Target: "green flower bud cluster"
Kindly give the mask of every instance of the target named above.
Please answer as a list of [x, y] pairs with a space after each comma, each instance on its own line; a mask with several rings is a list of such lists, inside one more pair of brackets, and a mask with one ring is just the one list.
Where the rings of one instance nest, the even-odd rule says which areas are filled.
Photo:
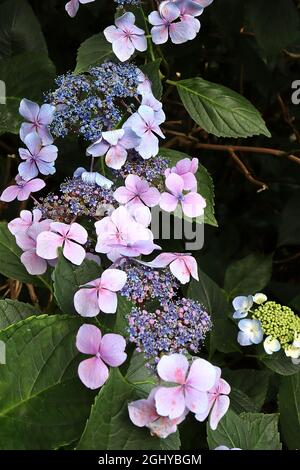
[[293, 342], [296, 334], [300, 334], [300, 319], [289, 307], [281, 305], [273, 301], [268, 301], [258, 307], [253, 313], [253, 318], [259, 320], [261, 323], [262, 329], [265, 335], [278, 339], [278, 340], [283, 348], [290, 346]]

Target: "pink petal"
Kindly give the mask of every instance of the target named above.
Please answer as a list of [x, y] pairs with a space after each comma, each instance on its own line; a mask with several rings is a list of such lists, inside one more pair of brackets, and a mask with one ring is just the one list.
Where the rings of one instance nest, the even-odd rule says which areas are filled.
[[40, 190], [46, 186], [45, 182], [41, 179], [37, 178], [30, 181], [26, 184], [26, 190], [27, 190], [31, 192], [36, 192]]
[[101, 137], [101, 138], [87, 148], [87, 152], [88, 154], [94, 156], [92, 157], [97, 157], [105, 155], [109, 148], [110, 147], [108, 143]]
[[134, 148], [138, 146], [140, 142], [140, 137], [137, 136], [136, 133], [129, 128], [125, 128], [124, 131], [125, 131], [124, 136], [120, 139], [119, 144], [126, 149], [129, 149]]
[[103, 361], [107, 364], [113, 367], [118, 367], [126, 361], [127, 355], [124, 351], [126, 347], [126, 342], [124, 338], [120, 335], [112, 333], [110, 333], [103, 336], [101, 343], [100, 350], [100, 355]]
[[188, 41], [189, 39], [190, 34], [187, 29], [187, 28], [183, 21], [182, 21], [171, 24], [169, 28], [170, 40], [171, 38], [172, 43], [177, 44], [181, 44]]
[[35, 103], [25, 98], [21, 100], [19, 110], [20, 115], [30, 122], [34, 122], [37, 121], [39, 110], [40, 109], [38, 105], [38, 104]]
[[113, 146], [117, 145], [120, 140], [124, 135], [125, 133], [124, 129], [115, 129], [117, 130], [107, 131], [102, 133], [102, 138], [112, 146]]
[[35, 132], [34, 132], [27, 135], [24, 140], [27, 147], [32, 155], [38, 155], [38, 154], [42, 147], [42, 143], [41, 139], [37, 133]]
[[202, 413], [207, 409], [208, 403], [208, 396], [207, 392], [202, 392], [191, 387], [187, 386], [185, 388], [185, 401], [187, 408], [191, 411], [195, 413]]
[[34, 275], [40, 275], [44, 274], [47, 270], [47, 262], [43, 259], [37, 255], [35, 249], [34, 250], [26, 251], [21, 255], [21, 261], [24, 265], [29, 274]]
[[159, 12], [163, 17], [165, 19], [169, 22], [172, 22], [176, 20], [180, 15], [180, 11], [178, 7], [173, 3], [168, 1], [165, 1], [160, 4], [159, 8]]
[[115, 23], [117, 27], [123, 29], [123, 28], [131, 30], [130, 29], [131, 25], [134, 25], [135, 21], [135, 15], [131, 12], [126, 12], [121, 16], [117, 18], [116, 17]]
[[154, 405], [147, 399], [142, 399], [129, 403], [128, 408], [129, 416], [132, 422], [138, 427], [142, 427], [146, 426], [151, 423], [159, 417], [156, 411], [155, 405]]
[[130, 191], [124, 186], [117, 188], [113, 195], [116, 200], [117, 201], [121, 204], [126, 204], [134, 198], [135, 198], [135, 194]]
[[91, 355], [95, 355], [99, 352], [100, 348], [101, 338], [102, 337], [100, 329], [93, 325], [87, 324], [83, 324], [79, 329], [76, 338], [76, 346], [78, 350], [82, 353]]
[[177, 258], [177, 259], [173, 261], [170, 265], [170, 270], [175, 277], [183, 284], [185, 284], [189, 282], [190, 278], [190, 273], [188, 269], [187, 268], [186, 264], [182, 258]]
[[47, 126], [42, 126], [44, 125], [37, 127], [37, 132], [40, 137], [42, 141], [43, 145], [48, 145], [52, 144], [54, 139], [53, 138]]
[[177, 196], [181, 195], [184, 187], [184, 183], [182, 177], [174, 173], [171, 173], [166, 179], [165, 183], [167, 188], [173, 195]]
[[53, 105], [47, 104], [43, 104], [40, 109], [38, 117], [39, 124], [46, 126], [52, 123], [54, 116], [55, 111], [55, 107]]
[[176, 254], [172, 253], [161, 253], [151, 262], [149, 264], [150, 266], [155, 267], [159, 267], [163, 268], [167, 266], [173, 261], [177, 258]]
[[190, 256], [184, 256], [184, 261], [191, 275], [194, 279], [199, 280], [198, 271], [198, 267], [197, 262], [194, 257]]
[[39, 159], [43, 160], [45, 162], [50, 163], [54, 162], [57, 158], [58, 154], [58, 149], [56, 146], [52, 145], [47, 145], [42, 148], [39, 153]]
[[123, 62], [129, 59], [133, 54], [135, 49], [130, 39], [123, 34], [123, 36], [112, 44], [113, 51], [119, 60]]
[[79, 0], [71, 0], [65, 5], [65, 9], [71, 18], [75, 17], [78, 11], [79, 7]]
[[145, 205], [149, 207], [153, 207], [157, 205], [159, 203], [160, 199], [160, 193], [157, 188], [153, 187], [151, 187], [144, 193], [140, 195], [141, 200], [143, 201]]
[[177, 418], [181, 416], [184, 412], [185, 408], [185, 399], [182, 387], [178, 386], [179, 387], [160, 387], [155, 395], [155, 401], [157, 413], [162, 416], [167, 416], [171, 419]]
[[219, 393], [222, 394], [226, 395], [230, 394], [231, 388], [229, 384], [223, 379], [220, 379], [219, 384]]
[[219, 422], [222, 418], [227, 412], [230, 404], [230, 400], [228, 396], [224, 395], [220, 395], [216, 400], [210, 415], [210, 421], [209, 419], [211, 429], [215, 431], [217, 427]]
[[103, 32], [108, 42], [113, 43], [123, 38], [124, 34], [123, 31], [117, 28], [113, 25], [106, 28], [105, 28]]
[[112, 314], [116, 312], [117, 308], [117, 294], [108, 290], [104, 289], [101, 289], [99, 293], [98, 300], [98, 304], [101, 311], [105, 313]]
[[161, 379], [168, 382], [172, 382], [180, 384], [184, 384], [187, 372], [189, 367], [189, 363], [187, 359], [184, 355], [180, 354], [173, 354], [168, 356], [166, 355], [162, 357], [158, 363], [157, 368], [157, 372]]
[[93, 390], [101, 387], [108, 379], [109, 373], [107, 366], [97, 357], [95, 357], [82, 361], [79, 365], [78, 370], [78, 374], [81, 380], [85, 386]]
[[154, 11], [150, 13], [148, 17], [149, 23], [156, 26], [164, 25], [165, 22], [164, 21], [160, 15], [158, 11]]
[[214, 386], [216, 379], [216, 371], [213, 365], [203, 359], [199, 358], [194, 360], [190, 368], [190, 371], [187, 378], [186, 385], [192, 387], [197, 390], [205, 392], [209, 390]]
[[81, 316], [86, 317], [93, 317], [99, 314], [100, 308], [99, 310], [97, 290], [93, 288], [84, 287], [77, 291], [74, 296], [74, 305], [76, 310]]
[[161, 208], [167, 212], [171, 212], [175, 211], [175, 210], [178, 205], [178, 199], [173, 195], [169, 193], [165, 192], [161, 194], [161, 195], [159, 204]]
[[136, 150], [138, 151], [143, 159], [148, 159], [152, 157], [157, 155], [159, 150], [159, 141], [155, 134], [153, 132], [148, 131], [148, 132], [143, 134], [141, 141], [139, 145]]
[[[201, 25], [199, 20], [190, 15], [186, 14], [181, 19], [179, 35], [177, 34], [176, 36], [176, 40], [179, 41], [184, 42], [187, 40], [194, 40], [200, 30]], [[182, 32], [184, 27], [185, 33]], [[177, 31], [175, 34], [178, 33], [178, 29]]]
[[73, 240], [81, 244], [85, 244], [87, 242], [88, 234], [85, 228], [80, 225], [81, 224], [76, 223], [72, 223], [70, 226], [70, 228], [68, 234], [68, 238]]
[[112, 268], [106, 270], [102, 273], [101, 280], [101, 287], [111, 291], [116, 292], [122, 289], [124, 286], [127, 280], [127, 276], [125, 272], [118, 269], [114, 269]]
[[116, 169], [120, 169], [124, 164], [126, 162], [127, 156], [127, 152], [125, 148], [120, 145], [118, 145], [110, 148], [107, 153], [105, 159], [106, 165], [110, 168]]
[[190, 172], [189, 172], [182, 175], [181, 176], [184, 182], [184, 190], [190, 190], [195, 192], [197, 189], [197, 180], [194, 174]]
[[63, 240], [61, 236], [52, 232], [43, 232], [37, 236], [37, 254], [42, 258], [51, 260], [57, 257], [57, 249], [63, 245]]
[[4, 190], [0, 198], [2, 202], [3, 201], [6, 202], [10, 202], [17, 198], [20, 192], [20, 187], [16, 185], [11, 185], [13, 186], [10, 186]]
[[133, 37], [132, 35], [131, 41], [135, 49], [141, 52], [143, 52], [147, 50], [147, 40], [145, 36], [146, 35], [134, 35]]
[[166, 43], [168, 40], [168, 32], [169, 34], [168, 28], [165, 24], [158, 26], [153, 26], [151, 29], [151, 34], [153, 43], [158, 45]]
[[69, 240], [65, 240], [63, 251], [64, 256], [75, 265], [81, 265], [83, 261], [85, 258], [86, 253], [83, 247], [78, 244], [73, 242]]
[[192, 218], [197, 217], [198, 217], [204, 214], [204, 209], [206, 206], [206, 201], [200, 194], [193, 192], [184, 196], [184, 199], [181, 204], [182, 204], [182, 209], [185, 215]]

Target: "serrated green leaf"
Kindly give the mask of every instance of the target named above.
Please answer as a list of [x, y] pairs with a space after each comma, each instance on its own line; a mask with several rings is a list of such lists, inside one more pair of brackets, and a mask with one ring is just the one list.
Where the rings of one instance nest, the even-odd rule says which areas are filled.
[[267, 285], [271, 278], [272, 272], [272, 256], [264, 256], [252, 254], [248, 256], [232, 263], [226, 270], [224, 288], [231, 298], [240, 295], [250, 295], [261, 291]]
[[143, 354], [136, 351], [135, 350], [132, 356], [130, 362], [126, 375], [126, 379], [133, 384], [136, 389], [142, 394], [146, 396], [149, 394], [153, 387], [158, 384], [158, 376], [145, 365], [148, 361]]
[[288, 377], [282, 377], [280, 382], [279, 397], [280, 424], [284, 439], [289, 449], [299, 449], [300, 445], [299, 439], [300, 433], [300, 371], [299, 373]]
[[278, 429], [278, 415], [274, 414], [244, 413], [237, 415], [230, 409], [219, 423], [217, 429], [213, 432], [207, 424], [208, 442], [209, 448], [214, 449], [220, 445], [224, 445], [230, 448], [239, 448], [243, 450], [281, 450], [280, 439]]
[[34, 315], [38, 315], [39, 313], [37, 309], [33, 306], [29, 304], [17, 301], [18, 300], [5, 299], [7, 300], [0, 300], [0, 330], [4, 329], [11, 325]]
[[206, 131], [219, 137], [248, 137], [261, 134], [270, 137], [272, 136], [266, 127], [265, 123], [260, 114], [252, 104], [245, 98], [234, 91], [221, 85], [206, 81], [198, 77], [174, 82], [168, 82], [176, 86], [182, 101], [186, 109], [194, 121]]
[[78, 50], [77, 57], [77, 62], [75, 70], [75, 73], [82, 73], [87, 71], [89, 67], [99, 65], [109, 58], [113, 57], [113, 54], [111, 44], [107, 41], [102, 33], [99, 33], [92, 36], [83, 42], [80, 46]]
[[84, 432], [77, 447], [78, 450], [146, 450], [172, 449], [175, 450], [180, 448], [180, 444], [178, 432], [171, 435], [164, 440], [159, 439], [151, 436], [148, 429], [135, 427], [129, 418], [127, 406], [129, 402], [136, 398], [134, 387], [125, 380], [117, 368], [110, 369], [110, 377], [97, 396]]
[[0, 449], [21, 450], [53, 449], [78, 439], [84, 427], [94, 395], [83, 386], [77, 376], [78, 354], [75, 344], [76, 333], [81, 324], [79, 319], [63, 316], [44, 316], [32, 317], [11, 326], [0, 332], [0, 340], [4, 342], [6, 347], [6, 364], [0, 366]]
[[210, 354], [212, 355], [215, 349], [221, 352], [228, 353], [236, 351], [240, 351], [236, 339], [237, 334], [235, 325], [228, 317], [228, 312], [229, 308], [225, 294], [217, 284], [210, 278], [203, 271], [199, 270], [199, 281], [192, 280], [188, 289], [188, 297], [199, 301], [207, 310], [210, 313], [213, 325], [213, 328], [210, 334]]
[[258, 357], [264, 365], [273, 371], [280, 375], [287, 376], [299, 373], [300, 365], [294, 365], [291, 360], [291, 358], [287, 357], [282, 350], [269, 356], [265, 355]]
[[[200, 217], [194, 220], [199, 223], [205, 223], [213, 226], [217, 226], [217, 222], [215, 218], [214, 211], [214, 188], [213, 181], [210, 175], [204, 166], [199, 163], [199, 167], [196, 175], [198, 186], [198, 191], [206, 200], [207, 205], [204, 211], [204, 218]], [[165, 148], [161, 148], [159, 154], [166, 158], [171, 162], [171, 166], [175, 166], [178, 161], [185, 158], [193, 158], [188, 155], [182, 152], [177, 151], [170, 149]], [[193, 219], [187, 218], [190, 222]], [[174, 215], [177, 216], [176, 212]]]
[[251, 399], [255, 406], [255, 409], [251, 411], [259, 412], [264, 404], [266, 398], [271, 372], [267, 370], [259, 370], [245, 369], [231, 370], [222, 368], [222, 377], [233, 387], [243, 392]]

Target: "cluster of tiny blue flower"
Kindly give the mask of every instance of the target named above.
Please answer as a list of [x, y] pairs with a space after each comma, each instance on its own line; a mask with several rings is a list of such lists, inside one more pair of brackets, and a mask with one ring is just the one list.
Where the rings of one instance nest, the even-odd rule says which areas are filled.
[[139, 83], [140, 70], [136, 66], [129, 64], [116, 64], [112, 62], [107, 62], [99, 66], [90, 68], [86, 74], [80, 74], [68, 73], [59, 77], [55, 80], [58, 89], [46, 95], [46, 102], [55, 106], [56, 110], [51, 125], [51, 131], [55, 137], [64, 137], [71, 132], [79, 133], [88, 141], [93, 142], [101, 137], [102, 130], [110, 130], [120, 121], [133, 104], [132, 99], [138, 96], [137, 88]]
[[158, 362], [162, 354], [182, 353], [190, 352], [197, 353], [202, 345], [207, 333], [211, 330], [212, 325], [210, 316], [199, 303], [191, 299], [182, 298], [176, 301], [167, 301], [162, 307], [152, 312], [136, 307], [133, 308], [128, 318], [129, 322], [129, 327], [130, 341], [136, 344], [136, 348], [138, 352], [143, 352], [145, 356], [149, 361], [150, 366]]

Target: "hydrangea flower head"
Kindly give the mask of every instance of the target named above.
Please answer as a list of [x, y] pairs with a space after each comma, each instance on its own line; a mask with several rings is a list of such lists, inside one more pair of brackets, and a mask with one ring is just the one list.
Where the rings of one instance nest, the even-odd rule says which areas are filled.
[[58, 248], [62, 248], [65, 257], [74, 264], [79, 265], [83, 262], [86, 254], [84, 249], [81, 245], [86, 244], [88, 236], [87, 231], [82, 226], [77, 223], [68, 224], [56, 222], [52, 222], [50, 225], [50, 231], [39, 234], [37, 238], [37, 254], [41, 257], [48, 260], [55, 259], [58, 254]]
[[124, 338], [120, 335], [111, 333], [102, 336], [100, 329], [93, 325], [85, 324], [80, 327], [80, 328], [77, 334], [76, 343], [77, 349], [82, 353], [93, 356], [92, 357], [83, 361], [79, 364], [78, 371], [79, 377], [86, 387], [93, 389], [100, 388], [107, 380], [109, 376], [109, 370], [107, 366], [118, 367], [125, 362], [127, 355], [125, 352], [126, 343]]
[[260, 321], [251, 319], [241, 319], [238, 324], [240, 331], [238, 334], [238, 343], [242, 346], [248, 346], [254, 344], [258, 344], [262, 342], [263, 338], [263, 332]]
[[90, 156], [97, 157], [105, 155], [105, 161], [108, 167], [118, 170], [123, 166], [126, 161], [128, 153], [127, 151], [138, 146], [140, 142], [140, 138], [129, 128], [103, 132], [100, 138], [90, 146], [88, 147], [87, 152]]
[[43, 104], [40, 108], [38, 104], [37, 104], [25, 98], [20, 101], [19, 112], [22, 117], [26, 119], [26, 122], [21, 125], [20, 132], [20, 137], [23, 142], [25, 141], [25, 137], [32, 132], [36, 132], [42, 140], [43, 145], [49, 145], [53, 143], [53, 138], [49, 130], [49, 126], [52, 122], [54, 117], [55, 107], [49, 104]]
[[177, 209], [178, 205], [181, 206], [183, 213], [187, 216], [191, 218], [202, 216], [204, 214], [204, 210], [206, 206], [206, 202], [204, 198], [199, 194], [195, 192], [189, 192], [186, 194], [183, 193], [184, 189], [184, 181], [181, 176], [174, 173], [167, 176], [165, 183], [167, 188], [169, 192], [164, 192], [161, 196], [160, 203], [160, 207], [164, 210], [168, 212], [173, 212]]
[[32, 192], [36, 192], [40, 190], [45, 187], [45, 183], [42, 179], [37, 178], [27, 181], [23, 179], [20, 175], [17, 175], [15, 179], [16, 183], [15, 185], [10, 186], [4, 190], [0, 198], [0, 200], [6, 202], [10, 202], [16, 199], [23, 201], [27, 200]]
[[147, 42], [144, 30], [136, 26], [135, 25], [135, 18], [134, 14], [130, 12], [126, 12], [120, 17], [116, 18], [114, 27], [114, 25], [108, 27], [103, 31], [106, 38], [112, 45], [113, 51], [119, 60], [123, 62], [129, 59], [134, 54], [135, 50], [143, 52], [147, 50]]
[[239, 296], [235, 297], [232, 303], [233, 306], [235, 310], [233, 317], [235, 319], [241, 319], [247, 317], [247, 316], [253, 305], [253, 299], [252, 295], [248, 295], [250, 296]]
[[199, 280], [198, 273], [198, 267], [195, 258], [188, 254], [176, 253], [161, 253], [151, 262], [147, 263], [150, 266], [159, 268], [163, 268], [169, 265], [171, 271], [175, 278], [176, 278], [183, 284], [189, 283], [191, 275], [194, 279]]
[[178, 384], [174, 387], [160, 387], [155, 396], [156, 409], [159, 415], [168, 417], [171, 419], [179, 418], [184, 413], [186, 408], [195, 413], [202, 413], [207, 409], [208, 403], [208, 397], [207, 392], [214, 386], [216, 379], [216, 370], [208, 361], [199, 358], [193, 361], [190, 367], [187, 359], [184, 355], [178, 354], [173, 354], [169, 356], [163, 356], [160, 360], [157, 366], [157, 372], [159, 376], [163, 381]]
[[19, 151], [20, 158], [25, 161], [20, 164], [18, 168], [20, 176], [27, 181], [36, 177], [40, 173], [44, 175], [53, 175], [55, 172], [54, 161], [57, 159], [58, 149], [55, 145], [49, 145], [43, 146], [42, 141], [38, 134], [34, 132], [27, 135], [24, 139], [24, 141], [28, 149], [20, 148]]
[[118, 269], [107, 269], [102, 274], [100, 278], [89, 282], [81, 287], [76, 293], [74, 297], [74, 305], [77, 312], [84, 317], [93, 317], [99, 314], [100, 311], [111, 314], [116, 312], [117, 306], [117, 296], [116, 292], [121, 290], [124, 286], [126, 282], [127, 276], [125, 272]]

